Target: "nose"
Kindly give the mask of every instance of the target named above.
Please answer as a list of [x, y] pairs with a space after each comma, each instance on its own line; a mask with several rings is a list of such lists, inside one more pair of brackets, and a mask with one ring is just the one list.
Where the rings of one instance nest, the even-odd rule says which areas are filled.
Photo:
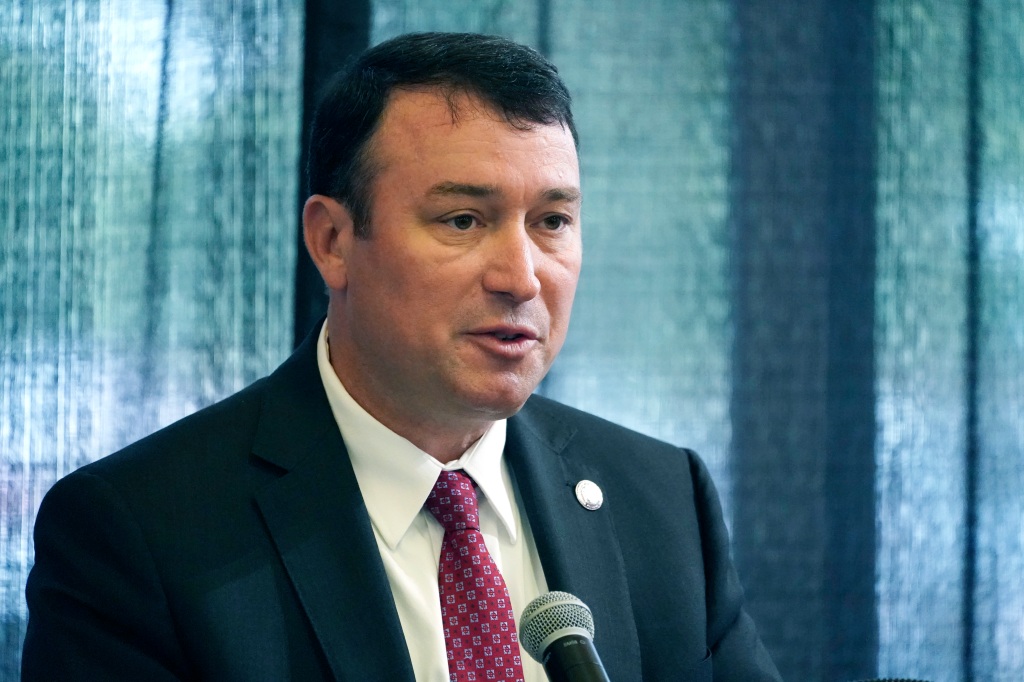
[[487, 291], [504, 296], [517, 303], [525, 302], [534, 298], [540, 293], [541, 285], [537, 273], [537, 261], [542, 255], [530, 235], [526, 225], [520, 224], [495, 231], [492, 235], [489, 256], [483, 280], [484, 287]]

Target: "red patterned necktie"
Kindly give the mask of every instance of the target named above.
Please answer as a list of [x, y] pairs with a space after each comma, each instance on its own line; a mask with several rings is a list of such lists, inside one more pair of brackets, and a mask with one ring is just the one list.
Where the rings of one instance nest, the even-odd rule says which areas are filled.
[[424, 504], [445, 529], [439, 567], [439, 586], [443, 628], [447, 650], [450, 681], [455, 682], [482, 682], [490, 680], [506, 680], [523, 681], [522, 663], [511, 600], [502, 577], [486, 547], [480, 530], [476, 495], [472, 480], [461, 471], [443, 471]]

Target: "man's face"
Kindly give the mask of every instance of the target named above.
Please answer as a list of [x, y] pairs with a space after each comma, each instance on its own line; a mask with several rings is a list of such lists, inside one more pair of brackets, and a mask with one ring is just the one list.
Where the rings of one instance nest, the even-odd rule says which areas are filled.
[[508, 417], [517, 411], [543, 378], [564, 342], [581, 263], [579, 164], [571, 134], [559, 125], [537, 125], [526, 131], [513, 128], [482, 103], [467, 96], [456, 96], [457, 122], [443, 97], [433, 90], [399, 90], [392, 93], [380, 125], [370, 142], [372, 161], [379, 169], [372, 186], [369, 238], [348, 241], [345, 290], [336, 293], [341, 323], [331, 330], [332, 359], [346, 388], [366, 409], [392, 428], [418, 422], [427, 429], [439, 422], [451, 427]]

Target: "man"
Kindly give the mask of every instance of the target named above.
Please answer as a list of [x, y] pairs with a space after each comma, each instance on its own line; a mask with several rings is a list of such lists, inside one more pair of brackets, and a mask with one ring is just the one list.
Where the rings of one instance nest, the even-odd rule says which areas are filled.
[[[553, 67], [533, 51], [495, 37], [423, 33], [399, 38], [371, 49], [329, 90], [314, 119], [309, 170], [311, 195], [302, 212], [306, 244], [331, 294], [326, 320], [276, 373], [226, 400], [74, 473], [53, 487], [40, 509], [36, 529], [36, 563], [27, 586], [30, 616], [23, 666], [24, 680], [328, 680], [544, 679], [543, 670], [519, 650], [513, 620], [533, 598], [551, 589], [574, 593], [593, 609], [596, 643], [611, 680], [774, 680], [779, 678], [744, 609], [714, 488], [697, 456], [532, 395], [564, 341], [581, 261], [581, 191], [569, 96]], [[467, 522], [450, 526], [452, 513], [466, 513]]]

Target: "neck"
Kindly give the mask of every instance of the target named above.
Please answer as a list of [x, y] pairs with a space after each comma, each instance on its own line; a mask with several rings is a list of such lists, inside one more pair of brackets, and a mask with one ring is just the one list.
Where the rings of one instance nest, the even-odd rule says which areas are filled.
[[435, 418], [427, 409], [417, 410], [409, 414], [387, 400], [388, 392], [372, 390], [355, 377], [349, 375], [338, 354], [331, 349], [329, 328], [328, 333], [328, 351], [330, 364], [348, 394], [362, 409], [388, 429], [407, 440], [443, 464], [456, 460], [484, 435], [496, 420], [490, 416], [477, 415], [471, 419], [461, 415], [450, 415], [444, 419]]
[[384, 425], [405, 438], [443, 464], [446, 464], [459, 458], [486, 432], [485, 428], [476, 433], [459, 436], [444, 434], [406, 434], [386, 424]]
[[459, 428], [452, 428], [451, 424], [439, 424], [431, 422], [415, 420], [406, 420], [395, 418], [394, 413], [363, 400], [359, 394], [350, 390], [342, 378], [343, 384], [351, 397], [368, 413], [388, 429], [409, 441], [426, 453], [443, 464], [448, 463], [459, 458], [475, 443], [481, 438], [492, 425], [493, 421], [474, 424], [466, 424]]
[[349, 395], [370, 415], [388, 429], [409, 441], [441, 463], [447, 463], [457, 459], [486, 433], [493, 424], [494, 420], [482, 420], [464, 421], [456, 419], [440, 420], [433, 420], [421, 414], [413, 415], [403, 415], [400, 411], [389, 409], [389, 405], [372, 401], [372, 395], [360, 390], [359, 384], [346, 382], [345, 377], [334, 368]]

